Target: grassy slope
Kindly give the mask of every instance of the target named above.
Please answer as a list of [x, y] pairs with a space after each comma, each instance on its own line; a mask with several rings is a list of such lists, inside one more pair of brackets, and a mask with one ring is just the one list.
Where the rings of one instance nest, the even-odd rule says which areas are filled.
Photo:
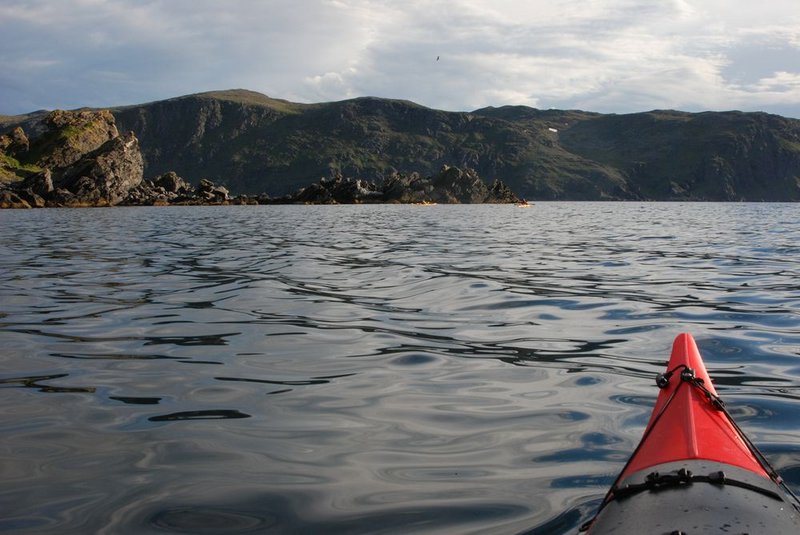
[[[468, 113], [442, 112], [406, 101], [365, 97], [340, 102], [298, 104], [243, 90], [209, 92], [112, 110], [121, 130], [134, 129], [142, 144], [149, 177], [172, 170], [195, 182], [202, 176], [228, 185], [239, 192], [283, 194], [335, 173], [377, 180], [394, 172], [433, 174], [443, 165], [474, 167], [485, 180], [502, 179], [521, 195], [531, 198], [556, 199], [639, 198], [648, 199], [737, 198], [738, 192], [756, 197], [798, 198], [800, 167], [800, 122], [765, 114], [721, 113], [691, 114], [669, 110], [625, 115], [606, 115], [573, 110], [538, 110], [521, 106], [486, 108]], [[3, 118], [0, 124], [10, 124], [13, 120]]]
[[800, 121], [762, 113], [712, 112], [693, 114], [671, 111], [654, 111], [640, 114], [599, 116], [571, 127], [562, 136], [562, 142], [569, 151], [620, 170], [643, 198], [667, 199], [674, 198], [728, 200], [747, 198], [754, 200], [798, 200], [796, 178], [800, 172]]

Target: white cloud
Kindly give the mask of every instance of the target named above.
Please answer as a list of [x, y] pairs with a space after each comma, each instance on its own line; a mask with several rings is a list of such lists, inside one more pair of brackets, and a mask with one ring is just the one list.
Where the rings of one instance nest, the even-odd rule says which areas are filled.
[[791, 93], [793, 98], [800, 100], [800, 74], [781, 71], [776, 73], [771, 77], [762, 79], [754, 86], [756, 91], [763, 91], [783, 93]]
[[5, 41], [0, 53], [0, 108], [0, 112], [21, 112], [40, 107], [100, 106], [147, 101], [211, 89], [245, 87], [277, 97], [307, 102], [337, 100], [362, 95], [402, 98], [443, 109], [466, 110], [489, 105], [518, 104], [546, 107], [570, 107], [619, 112], [671, 107], [693, 111], [705, 109], [762, 109], [798, 115], [797, 78], [800, 67], [800, 17], [795, 0], [773, 0], [756, 4], [742, 0], [587, 0], [463, 0], [458, 2], [439, 0], [260, 0], [153, 0], [142, 2], [121, 0], [4, 0], [0, 8], [0, 29]]

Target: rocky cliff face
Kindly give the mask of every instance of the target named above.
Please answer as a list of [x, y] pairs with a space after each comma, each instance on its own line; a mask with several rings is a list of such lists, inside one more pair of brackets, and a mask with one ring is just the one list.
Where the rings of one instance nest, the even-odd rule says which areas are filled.
[[[206, 179], [200, 179], [196, 188], [172, 171], [163, 174], [152, 180], [143, 180], [144, 162], [137, 137], [131, 132], [120, 136], [113, 116], [108, 112], [72, 112], [57, 111], [49, 114], [40, 122], [42, 133], [31, 141], [20, 126], [0, 138], [0, 155], [7, 174], [4, 183], [0, 183], [0, 208], [20, 208], [53, 206], [78, 207], [127, 205], [303, 203], [422, 202], [463, 203], [482, 203], [515, 202], [519, 200], [505, 185], [497, 181], [489, 188], [474, 171], [446, 168], [433, 177], [423, 178], [416, 174], [407, 177], [398, 175], [380, 185], [360, 179], [339, 177], [299, 189], [295, 194], [274, 199], [266, 195], [231, 198], [228, 189]], [[221, 117], [220, 112], [198, 118], [201, 124], [216, 128]]]
[[725, 112], [692, 114], [670, 111], [656, 111], [626, 116], [599, 116], [572, 126], [560, 134], [560, 143], [571, 152], [620, 170], [631, 192], [643, 199], [737, 201], [800, 201], [800, 121], [762, 113]]
[[533, 199], [608, 200], [800, 200], [800, 121], [766, 114], [731, 112], [693, 114], [667, 111], [622, 115], [607, 115], [576, 111], [540, 110], [519, 106], [480, 109], [470, 113], [442, 112], [404, 101], [368, 98], [314, 105], [293, 104], [256, 94], [236, 91], [194, 95], [116, 111], [120, 124], [140, 135], [147, 168], [160, 173], [171, 168], [188, 177], [207, 176], [238, 191], [282, 195], [295, 190], [317, 177], [351, 176], [377, 182], [399, 174], [432, 176], [444, 165], [473, 169], [487, 180], [501, 179], [520, 195]]
[[65, 205], [112, 206], [119, 204], [127, 197], [130, 190], [140, 184], [143, 178], [143, 162], [137, 138], [130, 132], [124, 136], [114, 137], [95, 150], [86, 154], [74, 164], [59, 170], [60, 177], [57, 181], [58, 187], [64, 191], [57, 196], [60, 203]]
[[[204, 177], [240, 193], [286, 196], [320, 178], [343, 176], [378, 184], [397, 176], [434, 176], [443, 165], [473, 170], [487, 181], [501, 180], [523, 198], [554, 200], [745, 200], [800, 201], [800, 121], [761, 113], [720, 112], [692, 114], [665, 110], [625, 115], [607, 115], [578, 111], [540, 110], [519, 106], [480, 109], [466, 114], [434, 110], [404, 101], [372, 98], [308, 105], [277, 100], [255, 93], [240, 90], [200, 94], [112, 110], [122, 131], [133, 130], [139, 138], [146, 176], [158, 176], [173, 170], [194, 184]], [[37, 120], [34, 113], [19, 120], [30, 138]], [[25, 145], [23, 140], [11, 141], [13, 121], [5, 119], [7, 142]], [[9, 169], [0, 160], [0, 179]]]
[[625, 198], [615, 172], [591, 161], [569, 154], [552, 141], [547, 125], [592, 115], [570, 111], [558, 116], [536, 119], [536, 126], [478, 113], [457, 113], [434, 110], [405, 101], [371, 98], [312, 105], [293, 104], [252, 93], [236, 91], [200, 94], [114, 110], [119, 126], [135, 131], [141, 142], [147, 175], [173, 170], [193, 180], [202, 175], [242, 193], [266, 192], [278, 196], [288, 194], [321, 177], [347, 176], [377, 182], [399, 174], [433, 176], [443, 165], [473, 169], [487, 181], [501, 179], [515, 191], [544, 192], [542, 196], [557, 197], [559, 190], [541, 180], [541, 176], [561, 175], [557, 162], [566, 162], [570, 180], [586, 189], [585, 197]]
[[143, 176], [143, 161], [136, 136], [132, 132], [120, 137], [113, 116], [107, 111], [64, 112], [59, 110], [50, 113], [43, 120], [44, 132], [32, 141], [22, 142], [28, 139], [21, 128], [14, 129], [11, 140], [0, 141], [7, 180], [6, 187], [0, 190], [0, 207], [78, 206], [112, 206], [120, 203], [127, 195], [129, 190], [141, 183]]
[[47, 115], [44, 121], [45, 133], [36, 138], [30, 148], [32, 153], [28, 155], [28, 159], [35, 159], [35, 164], [43, 168], [58, 169], [66, 168], [75, 163], [86, 155], [98, 149], [107, 142], [119, 137], [114, 117], [108, 110], [71, 112], [56, 110]]
[[[156, 102], [141, 106], [126, 107], [112, 110], [121, 129], [134, 131], [140, 140], [147, 176], [157, 176], [173, 171], [197, 184], [202, 177], [218, 183], [225, 182], [232, 190], [255, 193], [267, 190], [260, 182], [266, 177], [265, 170], [272, 165], [269, 155], [264, 154], [266, 149], [271, 149], [275, 135], [264, 135], [279, 118], [293, 115], [293, 107], [260, 95], [247, 92], [237, 92], [227, 98], [216, 98], [209, 96], [185, 97]], [[310, 174], [280, 192], [287, 193], [318, 178], [320, 174]], [[247, 182], [251, 187], [241, 188]]]

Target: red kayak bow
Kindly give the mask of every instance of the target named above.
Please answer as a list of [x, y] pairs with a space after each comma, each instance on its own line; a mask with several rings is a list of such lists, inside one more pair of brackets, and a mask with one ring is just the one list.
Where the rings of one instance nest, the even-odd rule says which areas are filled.
[[604, 499], [596, 516], [582, 528], [593, 535], [647, 533], [800, 533], [800, 511], [796, 498], [734, 421], [716, 393], [692, 335], [683, 333], [675, 339], [666, 372], [656, 377], [660, 392], [641, 441]]

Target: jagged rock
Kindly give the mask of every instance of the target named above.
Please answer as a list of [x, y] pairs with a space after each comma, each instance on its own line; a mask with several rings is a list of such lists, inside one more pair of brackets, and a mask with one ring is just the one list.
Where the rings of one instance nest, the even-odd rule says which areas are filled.
[[8, 189], [0, 190], [0, 208], [6, 209], [10, 209], [31, 208], [30, 204], [24, 200], [16, 193]]
[[134, 206], [151, 205], [161, 206], [168, 205], [238, 204], [258, 204], [257, 199], [244, 196], [240, 196], [234, 199], [230, 199], [229, 192], [225, 187], [219, 186], [206, 179], [201, 180], [197, 190], [173, 172], [160, 176], [153, 180], [143, 180], [140, 184], [129, 191], [127, 196], [121, 204]]
[[152, 181], [147, 180], [143, 180], [138, 186], [130, 190], [124, 200], [119, 204], [136, 206], [145, 205], [153, 205], [157, 198], [157, 192], [156, 192]]
[[43, 171], [27, 178], [23, 181], [21, 187], [25, 189], [29, 189], [36, 194], [40, 196], [45, 197], [54, 191], [54, 186], [52, 178], [52, 173], [50, 169], [44, 169]]
[[0, 151], [4, 151], [5, 153], [17, 156], [28, 152], [30, 145], [29, 140], [24, 131], [21, 127], [16, 127], [8, 134], [0, 135]]
[[510, 187], [500, 180], [496, 179], [492, 183], [489, 189], [489, 197], [483, 202], [494, 203], [505, 203], [509, 204], [514, 203], [520, 203], [522, 200], [512, 191]]
[[[114, 206], [127, 196], [129, 191], [141, 183], [143, 172], [143, 160], [137, 139], [132, 132], [120, 137], [112, 115], [107, 111], [67, 112], [59, 110], [49, 113], [44, 121], [45, 133], [30, 142], [21, 129], [14, 130], [3, 142], [7, 148], [14, 147], [21, 153], [29, 142], [24, 161], [22, 158], [14, 171], [16, 176], [25, 178], [10, 186], [16, 196], [31, 206]], [[16, 204], [15, 200], [6, 195], [9, 204]]]
[[254, 197], [245, 195], [239, 195], [230, 200], [230, 204], [235, 205], [257, 205], [259, 204], [258, 200]]
[[31, 151], [40, 155], [36, 163], [39, 167], [48, 167], [52, 169], [65, 168], [74, 164], [88, 154], [98, 149], [108, 142], [120, 136], [113, 116], [108, 110], [71, 112], [59, 110], [55, 110], [48, 115], [44, 121], [47, 132], [35, 140], [31, 145]]
[[46, 202], [44, 198], [35, 192], [30, 187], [25, 189], [19, 190], [16, 192], [19, 197], [29, 204], [30, 207], [35, 208], [42, 208], [46, 207]]
[[210, 202], [220, 203], [228, 201], [229, 197], [229, 191], [225, 188], [221, 186], [218, 186], [209, 180], [205, 179], [201, 179], [198, 188], [198, 194], [200, 198]]
[[409, 175], [395, 174], [384, 181], [383, 192], [384, 201], [391, 203], [413, 203], [430, 202], [430, 194], [433, 190], [433, 186], [416, 172]]
[[156, 178], [152, 183], [157, 187], [162, 187], [165, 191], [165, 192], [177, 194], [188, 194], [192, 192], [194, 188], [179, 176], [175, 172], [171, 171]]
[[61, 188], [56, 188], [48, 198], [48, 206], [65, 207], [79, 207], [80, 205], [75, 195], [71, 191]]
[[419, 174], [402, 175], [395, 172], [380, 185], [370, 181], [338, 175], [331, 179], [323, 179], [288, 196], [273, 200], [266, 193], [256, 197], [240, 196], [232, 199], [228, 189], [207, 179], [201, 179], [196, 189], [174, 172], [163, 174], [150, 181], [143, 181], [143, 159], [138, 140], [132, 132], [119, 136], [111, 113], [90, 111], [74, 112], [55, 111], [46, 116], [46, 133], [30, 142], [20, 128], [3, 137], [4, 148], [13, 146], [21, 152], [29, 142], [28, 159], [16, 162], [10, 156], [2, 161], [10, 162], [10, 178], [0, 178], [15, 182], [3, 190], [3, 206], [85, 206], [201, 204], [352, 203], [419, 203], [426, 202], [453, 203], [520, 202], [503, 182], [496, 181], [488, 187], [473, 169], [443, 166], [438, 174], [423, 179]]
[[407, 177], [401, 175], [393, 176], [384, 183], [384, 202], [406, 203], [411, 202], [462, 203], [468, 204], [489, 203], [516, 203], [522, 201], [501, 180], [495, 180], [489, 188], [473, 169], [466, 168], [450, 167], [445, 165], [438, 174], [427, 178], [422, 178], [415, 174]]
[[130, 132], [124, 136], [119, 136], [108, 141], [95, 151], [86, 155], [76, 163], [65, 170], [58, 182], [58, 187], [67, 189], [75, 195], [78, 205], [95, 206], [112, 206], [118, 204], [128, 196], [129, 191], [141, 183], [143, 176], [143, 161], [137, 138]]
[[449, 203], [482, 203], [486, 201], [489, 190], [474, 170], [470, 169], [463, 170], [456, 167], [443, 166], [439, 173], [429, 179], [433, 187], [432, 200], [436, 202]]
[[333, 204], [334, 200], [331, 192], [320, 183], [316, 183], [309, 186], [298, 191], [293, 198], [293, 202], [309, 204]]
[[373, 183], [359, 179], [338, 176], [331, 180], [323, 178], [318, 182], [300, 190], [288, 199], [283, 200], [296, 203], [317, 204], [354, 204], [382, 202], [383, 194], [379, 187]]
[[350, 202], [356, 203], [375, 202], [380, 202], [383, 195], [379, 188], [372, 182], [359, 179], [350, 179], [338, 178], [332, 185], [331, 190], [333, 198], [339, 203]]
[[331, 180], [322, 179], [318, 182], [300, 190], [287, 198], [268, 200], [269, 203], [343, 204], [348, 203], [375, 203], [379, 202], [394, 203], [517, 203], [521, 201], [501, 180], [495, 180], [490, 187], [485, 184], [474, 170], [444, 166], [441, 172], [431, 177], [423, 178], [416, 173], [409, 175], [395, 174], [387, 178], [381, 186], [360, 179], [337, 177]]
[[[136, 187], [130, 190], [122, 204], [129, 205], [192, 205], [215, 204], [228, 204], [231, 200], [227, 189], [203, 178], [197, 189], [174, 173], [167, 173], [152, 181], [148, 180], [143, 181]], [[240, 200], [239, 204], [245, 203]]]
[[22, 170], [17, 160], [28, 151], [29, 145], [28, 139], [21, 127], [16, 127], [10, 132], [0, 136], [0, 183], [8, 181], [12, 182], [18, 180], [26, 171]]

